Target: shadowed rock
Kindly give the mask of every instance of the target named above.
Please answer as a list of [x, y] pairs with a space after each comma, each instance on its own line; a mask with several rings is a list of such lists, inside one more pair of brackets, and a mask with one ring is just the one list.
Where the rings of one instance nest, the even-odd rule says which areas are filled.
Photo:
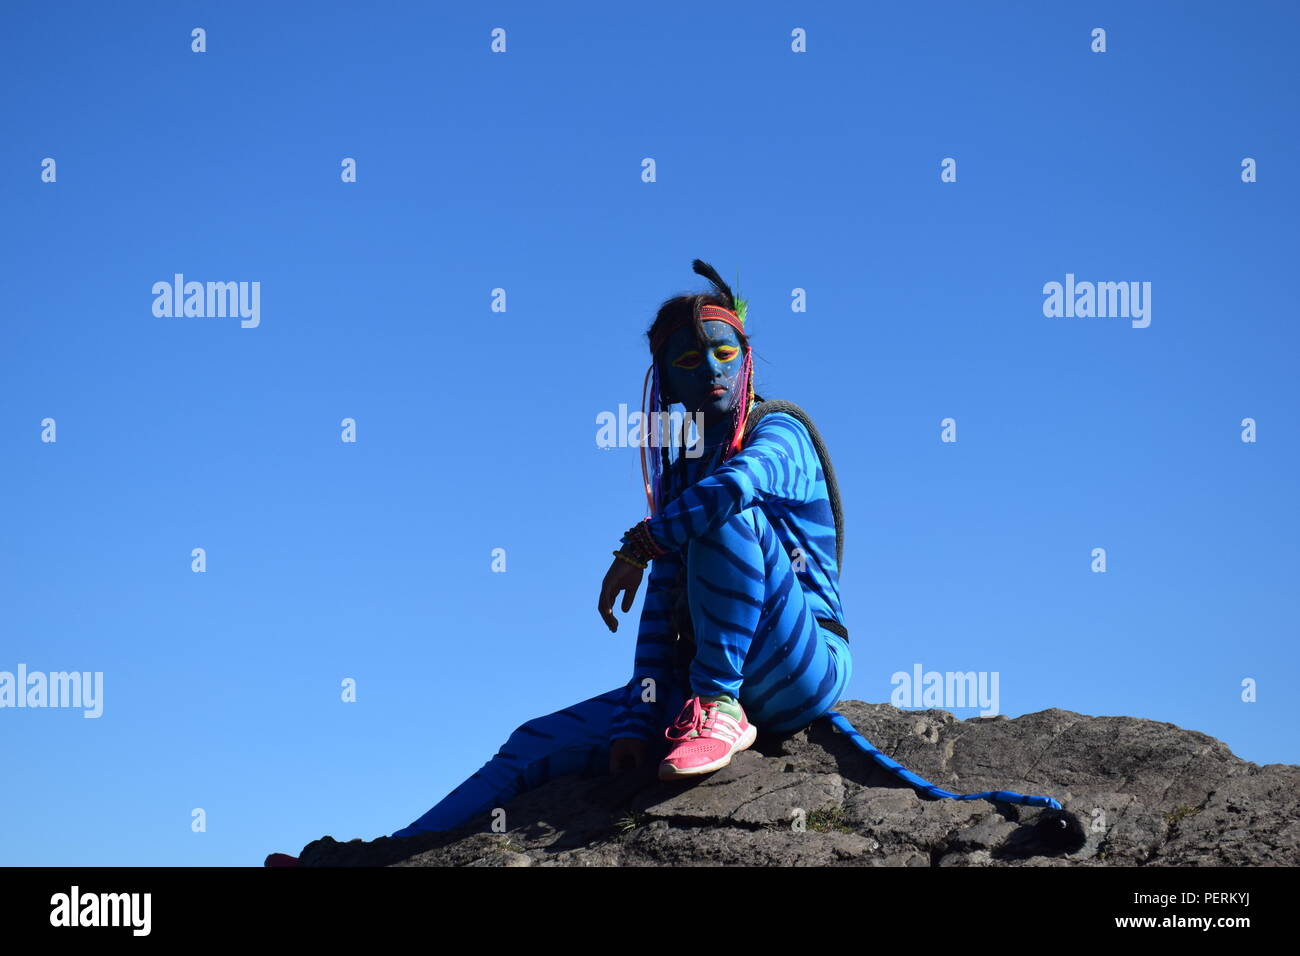
[[829, 865], [833, 866], [1300, 865], [1300, 766], [1243, 762], [1217, 739], [1167, 723], [1126, 717], [1093, 717], [1054, 708], [1020, 717], [958, 719], [944, 710], [902, 711], [890, 705], [843, 701], [836, 707], [878, 748], [925, 779], [955, 793], [1006, 790], [1056, 797], [1062, 812], [992, 802], [929, 798], [881, 768], [824, 718], [784, 739], [765, 735], [724, 769], [691, 783], [657, 781], [654, 764], [621, 776], [562, 777], [505, 804], [507, 831], [495, 834], [488, 814], [457, 831], [404, 838], [340, 843], [327, 836], [306, 846], [299, 857], [303, 866]]

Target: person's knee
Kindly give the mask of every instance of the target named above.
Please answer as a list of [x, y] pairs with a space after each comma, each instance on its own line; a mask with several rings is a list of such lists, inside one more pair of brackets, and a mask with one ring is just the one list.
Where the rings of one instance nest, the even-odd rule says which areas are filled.
[[530, 719], [516, 726], [498, 752], [508, 759], [517, 759], [524, 756], [530, 756], [543, 749], [545, 744], [554, 739], [554, 713]]
[[749, 509], [731, 517], [716, 528], [694, 539], [688, 555], [688, 575], [693, 581], [702, 575], [714, 580], [742, 577], [761, 579], [766, 562], [763, 548], [760, 521], [754, 516], [762, 514], [756, 509]]

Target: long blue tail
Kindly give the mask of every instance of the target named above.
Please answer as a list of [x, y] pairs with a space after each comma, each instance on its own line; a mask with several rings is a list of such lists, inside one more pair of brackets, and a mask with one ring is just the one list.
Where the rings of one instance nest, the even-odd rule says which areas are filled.
[[839, 712], [832, 710], [825, 714], [835, 726], [850, 737], [858, 748], [872, 757], [876, 763], [908, 783], [936, 797], [963, 800], [985, 799], [1022, 805], [1061, 809], [1061, 804], [1053, 798], [1042, 796], [1029, 796], [1009, 791], [993, 791], [969, 794], [956, 794], [942, 789], [911, 772], [876, 748]]
[[[1008, 791], [997, 791], [960, 795], [939, 788], [903, 767], [876, 748], [859, 733], [845, 717], [834, 710], [826, 712], [832, 723], [851, 738], [857, 747], [874, 759], [876, 763], [908, 783], [936, 797], [963, 800], [985, 799], [1023, 805], [1062, 809], [1058, 801], [1047, 796], [1028, 796]], [[759, 419], [771, 412], [781, 412], [792, 416], [802, 423], [808, 432], [821, 463], [828, 491], [829, 504], [833, 515], [836, 535], [836, 569], [843, 567], [844, 531], [839, 491], [834, 469], [822, 437], [806, 412], [794, 403], [772, 399], [754, 407], [747, 422], [747, 432], [755, 427]], [[818, 623], [847, 641], [849, 635], [842, 625], [818, 617]]]

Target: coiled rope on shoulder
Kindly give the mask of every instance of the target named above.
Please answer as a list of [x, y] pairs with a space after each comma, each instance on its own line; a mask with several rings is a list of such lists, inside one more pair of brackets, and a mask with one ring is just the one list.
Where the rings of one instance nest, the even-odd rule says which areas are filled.
[[[847, 735], [858, 748], [872, 758], [876, 764], [911, 785], [933, 797], [960, 800], [975, 800], [979, 799], [1060, 810], [1062, 805], [1054, 798], [1002, 790], [965, 794], [958, 794], [942, 789], [910, 771], [875, 747], [839, 711], [831, 710], [824, 714], [838, 730]], [[837, 568], [842, 568], [844, 543], [843, 519], [839, 489], [828, 451], [819, 432], [805, 411], [796, 404], [781, 400], [768, 400], [756, 404], [751, 411], [745, 426], [745, 439], [764, 415], [780, 412], [791, 415], [807, 429], [822, 466], [835, 525]], [[847, 634], [841, 626], [830, 628], [847, 640]]]

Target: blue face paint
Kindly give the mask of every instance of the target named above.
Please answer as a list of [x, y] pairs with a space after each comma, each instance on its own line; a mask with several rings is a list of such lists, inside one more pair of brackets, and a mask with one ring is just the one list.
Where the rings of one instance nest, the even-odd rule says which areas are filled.
[[698, 344], [690, 325], [679, 329], [669, 338], [664, 350], [662, 370], [664, 385], [672, 400], [685, 406], [687, 412], [703, 412], [706, 429], [729, 422], [737, 400], [744, 357], [744, 351], [736, 330], [724, 321], [710, 320], [703, 324], [709, 343], [703, 350]]

